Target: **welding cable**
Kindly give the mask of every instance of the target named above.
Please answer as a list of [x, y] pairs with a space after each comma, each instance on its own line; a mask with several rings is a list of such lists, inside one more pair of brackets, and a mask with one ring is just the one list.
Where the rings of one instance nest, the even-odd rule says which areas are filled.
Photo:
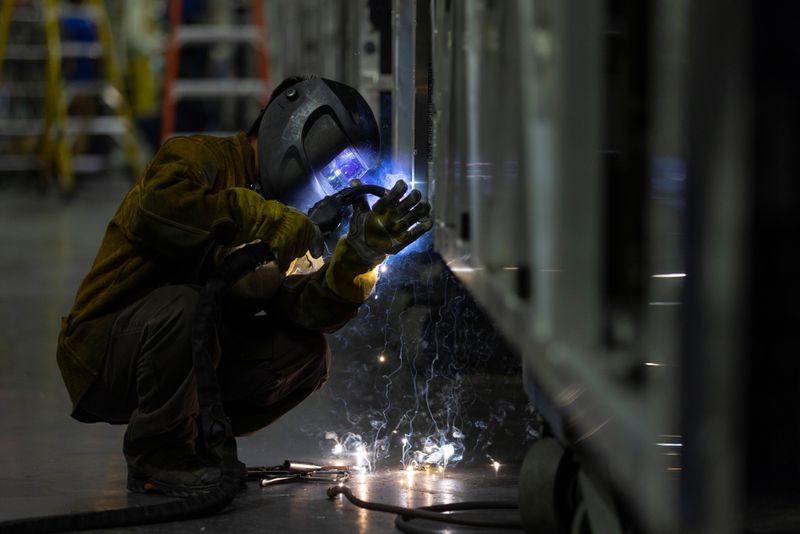
[[345, 485], [336, 485], [328, 487], [327, 494], [331, 500], [340, 494], [344, 495], [353, 505], [369, 510], [397, 514], [395, 526], [402, 531], [412, 534], [430, 534], [434, 532], [409, 523], [413, 519], [421, 519], [452, 524], [497, 529], [514, 529], [521, 530], [522, 526], [519, 520], [499, 521], [490, 521], [467, 519], [445, 513], [452, 512], [486, 510], [495, 509], [518, 510], [518, 503], [508, 502], [478, 501], [436, 505], [417, 508], [409, 508], [361, 500], [354, 496], [350, 488]]

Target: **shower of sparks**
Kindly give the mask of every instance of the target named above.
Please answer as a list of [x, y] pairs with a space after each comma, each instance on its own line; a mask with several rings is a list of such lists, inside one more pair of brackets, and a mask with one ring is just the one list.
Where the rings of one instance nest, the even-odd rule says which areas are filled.
[[[317, 434], [325, 438], [325, 447], [336, 459], [356, 466], [363, 472], [371, 472], [379, 465], [400, 465], [409, 478], [415, 471], [442, 472], [462, 461], [480, 459], [492, 447], [494, 433], [519, 424], [525, 440], [535, 439], [540, 429], [524, 395], [516, 359], [503, 343], [491, 323], [477, 308], [464, 288], [435, 253], [430, 252], [432, 239], [429, 233], [399, 254], [388, 258], [379, 268], [381, 274], [374, 295], [362, 305], [357, 318], [331, 337], [335, 361], [340, 350], [354, 355], [347, 362], [334, 367], [332, 374], [340, 373], [325, 389], [333, 401], [331, 408], [331, 426]], [[365, 182], [390, 187], [401, 175], [365, 177]], [[503, 393], [489, 396], [484, 392], [494, 385]], [[486, 383], [486, 376], [497, 382]]]
[[489, 455], [486, 455], [490, 462], [491, 467], [496, 471], [494, 472], [498, 472], [501, 466], [501, 463], [493, 458]]

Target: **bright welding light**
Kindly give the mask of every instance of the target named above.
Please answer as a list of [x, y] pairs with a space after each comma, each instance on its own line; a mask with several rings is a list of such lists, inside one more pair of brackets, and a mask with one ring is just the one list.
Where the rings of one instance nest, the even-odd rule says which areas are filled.
[[442, 448], [442, 452], [445, 462], [451, 457], [452, 457], [455, 452], [454, 446], [453, 445], [448, 443], [449, 444], [445, 444]]
[[332, 450], [333, 454], [336, 455], [341, 455], [343, 451], [343, 447], [341, 443], [336, 443]]
[[387, 265], [384, 263], [382, 263], [379, 268], [380, 273], [386, 273], [387, 271]]
[[502, 466], [501, 465], [498, 461], [494, 461], [492, 465], [496, 472], [500, 470], [498, 469]]
[[364, 468], [368, 468], [368, 462], [367, 453], [365, 447], [362, 445], [357, 448], [355, 455], [357, 466]]

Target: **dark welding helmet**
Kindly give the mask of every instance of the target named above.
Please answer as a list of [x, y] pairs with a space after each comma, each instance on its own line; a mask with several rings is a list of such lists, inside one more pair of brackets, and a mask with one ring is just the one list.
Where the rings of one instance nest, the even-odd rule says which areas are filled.
[[265, 198], [277, 200], [306, 212], [317, 201], [349, 185], [350, 180], [359, 178], [378, 165], [380, 138], [375, 117], [363, 97], [352, 87], [328, 79], [312, 78], [293, 85], [274, 97], [264, 112], [258, 134], [258, 154], [260, 170], [260, 185]]

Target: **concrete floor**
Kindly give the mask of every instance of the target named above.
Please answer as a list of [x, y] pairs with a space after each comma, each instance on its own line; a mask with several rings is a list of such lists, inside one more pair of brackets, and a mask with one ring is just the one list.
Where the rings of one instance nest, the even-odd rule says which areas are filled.
[[[153, 502], [157, 497], [130, 495], [125, 490], [125, 464], [120, 450], [124, 427], [80, 424], [69, 417], [70, 404], [55, 362], [55, 344], [61, 316], [70, 309], [77, 286], [92, 262], [105, 225], [129, 185], [123, 178], [86, 182], [69, 202], [52, 193], [41, 195], [31, 188], [5, 187], [0, 190], [0, 238], [3, 244], [0, 260], [0, 430], [0, 520], [36, 515], [114, 508]], [[486, 399], [487, 404], [502, 406], [502, 418], [496, 414], [485, 419], [506, 429], [494, 439], [481, 435], [465, 445], [474, 452], [471, 462], [437, 474], [420, 472], [409, 479], [397, 461], [385, 461], [374, 474], [357, 476], [350, 484], [358, 496], [399, 505], [416, 506], [477, 499], [510, 500], [516, 499], [516, 469], [509, 463], [495, 472], [483, 458], [489, 454], [503, 454], [501, 444], [518, 453], [527, 437], [506, 428], [505, 415], [524, 409], [521, 389], [511, 400]], [[232, 532], [262, 531], [279, 532], [393, 532], [394, 516], [356, 509], [340, 497], [330, 502], [325, 496], [326, 484], [297, 483], [262, 489], [253, 485], [222, 514], [201, 520], [127, 529], [131, 531], [184, 532], [193, 531]], [[240, 457], [249, 465], [278, 465], [285, 459], [323, 460], [327, 450], [323, 439], [307, 429], [338, 425], [337, 416], [352, 423], [358, 419], [347, 410], [331, 408], [331, 400], [349, 387], [349, 374], [333, 375], [327, 388], [334, 393], [316, 394], [285, 418], [252, 437], [239, 439]], [[339, 362], [341, 368], [352, 368], [352, 362]], [[474, 426], [486, 432], [487, 422]], [[471, 406], [482, 396], [472, 394]]]

